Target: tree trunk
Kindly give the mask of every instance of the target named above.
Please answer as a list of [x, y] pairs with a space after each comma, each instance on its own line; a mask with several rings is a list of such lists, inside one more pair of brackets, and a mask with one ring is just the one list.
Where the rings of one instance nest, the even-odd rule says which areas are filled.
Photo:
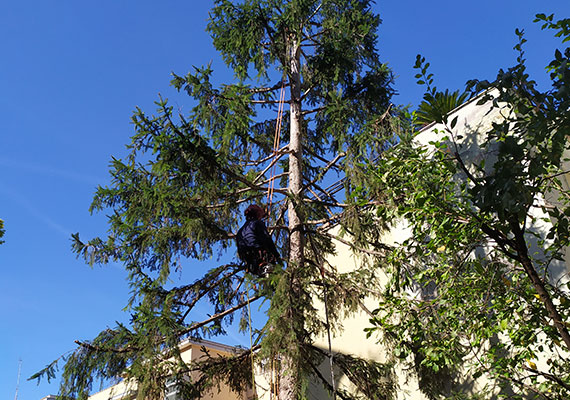
[[[292, 335], [296, 335], [299, 331], [300, 323], [302, 326], [302, 308], [294, 306], [299, 298], [299, 286], [296, 272], [303, 262], [304, 256], [303, 220], [299, 208], [302, 197], [303, 180], [302, 163], [303, 154], [302, 139], [301, 88], [299, 45], [297, 38], [292, 38], [288, 48], [290, 89], [290, 109], [289, 178], [288, 191], [290, 197], [288, 207], [289, 249], [288, 272], [290, 288], [291, 309], [286, 319], [291, 323]], [[279, 400], [296, 400], [299, 396], [299, 356], [300, 352], [299, 343], [296, 337], [291, 344], [292, 348], [282, 349], [280, 373]]]

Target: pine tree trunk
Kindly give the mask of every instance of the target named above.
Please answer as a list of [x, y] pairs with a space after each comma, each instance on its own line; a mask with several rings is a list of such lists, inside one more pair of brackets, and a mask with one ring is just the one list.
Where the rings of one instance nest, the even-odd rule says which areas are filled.
[[[292, 335], [300, 331], [295, 328], [302, 324], [302, 314], [299, 307], [295, 307], [295, 303], [299, 297], [299, 286], [295, 271], [303, 264], [303, 221], [299, 211], [300, 202], [302, 198], [303, 175], [302, 170], [302, 159], [303, 155], [302, 138], [301, 87], [299, 45], [294, 37], [289, 46], [288, 52], [290, 72], [290, 102], [289, 184], [288, 189], [290, 197], [288, 208], [289, 231], [290, 235], [288, 269], [289, 267], [291, 308], [287, 320], [291, 322]], [[279, 397], [280, 400], [294, 400], [298, 399], [299, 377], [299, 355], [300, 351], [298, 342], [293, 342], [290, 348], [282, 349], [281, 359]]]

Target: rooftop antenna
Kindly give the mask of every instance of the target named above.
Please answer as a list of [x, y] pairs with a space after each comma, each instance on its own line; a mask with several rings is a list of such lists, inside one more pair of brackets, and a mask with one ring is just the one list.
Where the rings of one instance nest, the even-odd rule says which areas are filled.
[[17, 383], [16, 387], [15, 396], [14, 400], [17, 400], [18, 398], [18, 393], [20, 381], [21, 371], [22, 360], [20, 359], [19, 358], [19, 363], [17, 379]]

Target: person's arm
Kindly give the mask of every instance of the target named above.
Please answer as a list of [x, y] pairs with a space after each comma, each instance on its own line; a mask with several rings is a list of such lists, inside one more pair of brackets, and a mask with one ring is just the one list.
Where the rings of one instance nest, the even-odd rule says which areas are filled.
[[256, 229], [258, 233], [259, 237], [264, 249], [265, 249], [275, 256], [279, 260], [281, 258], [275, 244], [273, 240], [269, 234], [265, 224], [263, 221], [259, 220], [256, 225]]

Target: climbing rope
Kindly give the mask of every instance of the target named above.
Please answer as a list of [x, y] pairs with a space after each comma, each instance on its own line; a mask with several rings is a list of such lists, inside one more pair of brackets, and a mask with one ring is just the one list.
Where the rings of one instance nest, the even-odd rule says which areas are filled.
[[[282, 124], [283, 112], [285, 100], [285, 81], [283, 78], [280, 93], [280, 97], [274, 137], [272, 164], [270, 175], [270, 179], [268, 187], [267, 202], [268, 215], [272, 205], [272, 199], [274, 191], [276, 170], [277, 168], [277, 160], [280, 144], [280, 139]], [[278, 389], [279, 381], [275, 363], [275, 356], [272, 356], [271, 361], [270, 395], [270, 400], [278, 398]]]
[[[280, 143], [280, 139], [285, 99], [285, 81], [283, 78], [280, 92], [274, 137], [271, 161], [270, 174], [267, 193], [267, 203], [266, 214], [270, 215], [275, 183], [276, 166]], [[255, 369], [255, 363], [253, 349], [253, 341], [252, 324], [249, 291], [251, 287], [249, 283], [246, 292], [248, 301], [247, 302], [250, 341], [251, 361], [252, 375], [252, 385], [254, 392], [254, 396], [256, 396]], [[276, 375], [274, 360], [272, 357], [271, 364], [270, 393], [271, 400], [275, 394], [276, 396], [275, 387], [274, 375]]]
[[[273, 194], [274, 192], [277, 159], [279, 151], [281, 131], [285, 98], [285, 81], [283, 78], [280, 92], [274, 137], [271, 161], [270, 174], [267, 193], [267, 202], [266, 215], [270, 215]], [[250, 343], [252, 379], [252, 388], [257, 399], [255, 376], [255, 364], [253, 348], [253, 333], [249, 291], [253, 287], [249, 281], [246, 290]], [[271, 360], [270, 397], [270, 399], [277, 395], [279, 382], [275, 368], [274, 356]]]
[[[280, 93], [280, 99], [278, 105], [278, 112], [275, 129], [270, 172], [267, 195], [267, 214], [270, 215], [274, 190], [277, 165], [277, 159], [279, 150], [280, 142], [285, 94], [285, 81], [283, 78]], [[323, 286], [325, 317], [327, 332], [329, 358], [331, 379], [331, 383], [333, 394], [333, 399], [336, 400], [336, 385], [335, 381], [332, 345], [328, 305], [328, 292], [325, 277], [323, 263], [320, 259], [316, 261], [320, 269]], [[272, 356], [271, 365], [270, 392], [270, 399], [277, 398], [278, 396], [279, 377], [276, 371], [275, 360]], [[315, 246], [311, 237], [309, 236], [315, 257], [319, 258], [317, 254]], [[250, 321], [250, 347], [251, 345], [251, 319]], [[252, 354], [252, 370], [253, 368], [253, 352]]]
[[280, 139], [282, 123], [284, 105], [285, 93], [285, 79], [282, 82], [280, 93], [280, 97], [278, 105], [278, 112], [276, 122], [274, 137], [272, 156], [272, 164], [271, 168], [267, 194], [267, 209], [268, 215], [271, 208], [274, 189], [275, 184], [276, 164], [277, 164], [276, 159], [278, 155], [280, 143]]

